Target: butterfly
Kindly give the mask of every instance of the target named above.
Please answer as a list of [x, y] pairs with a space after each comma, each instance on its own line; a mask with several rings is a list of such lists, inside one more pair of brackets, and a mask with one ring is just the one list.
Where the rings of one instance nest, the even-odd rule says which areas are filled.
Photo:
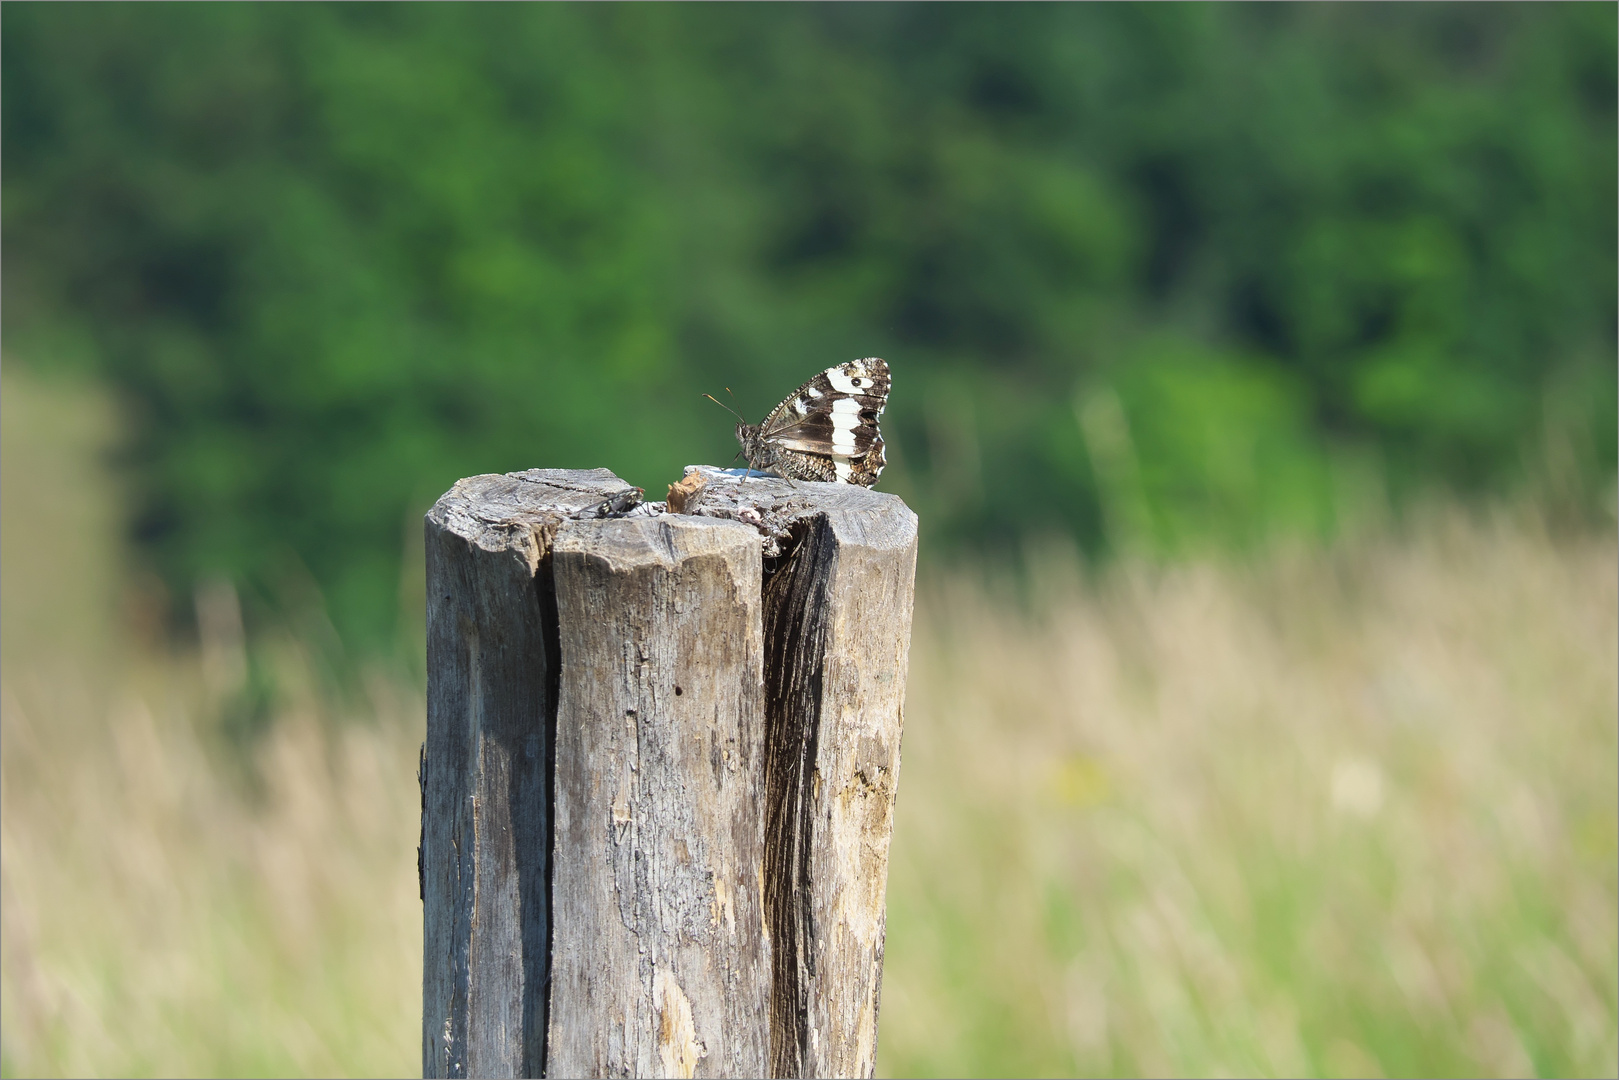
[[886, 463], [879, 423], [892, 384], [887, 362], [874, 357], [854, 360], [828, 368], [812, 378], [773, 409], [759, 425], [750, 425], [737, 414], [736, 436], [751, 469], [772, 469], [788, 479], [848, 483], [866, 487], [874, 485]]

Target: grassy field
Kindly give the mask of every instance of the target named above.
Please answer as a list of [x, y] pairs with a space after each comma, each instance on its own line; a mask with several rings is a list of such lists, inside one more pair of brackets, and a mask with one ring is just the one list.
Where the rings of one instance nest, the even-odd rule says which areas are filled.
[[[1616, 537], [1550, 534], [1532, 514], [1435, 513], [1399, 532], [1242, 563], [1116, 568], [1093, 580], [1059, 547], [1031, 557], [1031, 575], [929, 574], [920, 588], [892, 873], [879, 1069], [887, 1075], [1179, 1074], [1616, 1074], [1619, 886]], [[204, 649], [170, 653], [141, 640], [143, 586], [115, 544], [120, 494], [96, 457], [112, 414], [92, 393], [5, 376], [0, 512], [0, 1071], [7, 1075], [416, 1074], [421, 920], [414, 865], [422, 694], [408, 678], [374, 673], [360, 698], [326, 695], [299, 641], [275, 646], [280, 712], [244, 769], [220, 725], [244, 663], [229, 591], [200, 592]]]

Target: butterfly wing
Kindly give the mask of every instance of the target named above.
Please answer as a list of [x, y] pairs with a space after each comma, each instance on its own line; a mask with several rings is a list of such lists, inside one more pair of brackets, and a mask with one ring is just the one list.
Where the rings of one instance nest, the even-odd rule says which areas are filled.
[[760, 437], [770, 445], [787, 475], [800, 479], [832, 480], [872, 486], [886, 465], [879, 423], [892, 382], [887, 363], [879, 358], [866, 358], [831, 367], [812, 378], [774, 409], [760, 427]]

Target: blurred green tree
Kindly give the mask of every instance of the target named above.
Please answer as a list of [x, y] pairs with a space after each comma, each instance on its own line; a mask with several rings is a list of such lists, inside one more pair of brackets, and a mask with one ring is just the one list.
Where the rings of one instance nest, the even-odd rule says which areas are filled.
[[889, 483], [923, 512], [930, 545], [993, 543], [1029, 529], [1067, 529], [1092, 550], [1127, 545], [1168, 552], [1293, 530], [1328, 533], [1369, 471], [1395, 491], [1438, 482], [1468, 491], [1546, 478], [1587, 498], [1615, 469], [1616, 9], [1611, 5], [959, 5], [743, 6], [51, 4], [3, 8], [5, 337], [9, 356], [39, 365], [87, 356], [127, 401], [136, 538], [174, 588], [228, 573], [263, 613], [293, 578], [313, 578], [346, 641], [387, 642], [398, 610], [400, 539], [409, 519], [459, 475], [536, 466], [608, 466], [657, 495], [686, 462], [730, 458], [730, 422], [697, 395], [729, 384], [757, 415], [815, 369], [855, 355], [886, 355], [895, 369]]

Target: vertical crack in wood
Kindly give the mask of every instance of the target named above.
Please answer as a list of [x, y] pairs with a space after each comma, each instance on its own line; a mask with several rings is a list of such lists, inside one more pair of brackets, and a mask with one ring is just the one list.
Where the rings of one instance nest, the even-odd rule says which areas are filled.
[[[424, 1071], [436, 1076], [629, 1075], [873, 1075], [883, 943], [883, 909], [915, 551], [915, 518], [893, 497], [841, 488], [785, 499], [774, 527], [788, 554], [763, 560], [750, 529], [724, 521], [596, 522], [590, 512], [623, 484], [602, 470], [467, 478], [437, 503], [428, 518], [428, 736], [421, 771], [425, 810], [419, 866], [424, 902]], [[632, 777], [636, 799], [619, 798]]]
[[[554, 929], [552, 892], [555, 861], [555, 828], [548, 829], [543, 856], [542, 890], [525, 896], [523, 919], [525, 952], [538, 957], [539, 979], [527, 980], [523, 1014], [527, 1047], [524, 1075], [538, 1078], [546, 1075], [548, 1020]], [[540, 755], [546, 823], [555, 825], [555, 764], [558, 705], [561, 676], [560, 631], [550, 536], [537, 536], [542, 552], [535, 576], [543, 638], [546, 677]]]
[[773, 1077], [803, 1077], [807, 1059], [809, 980], [814, 977], [814, 919], [811, 883], [814, 776], [823, 689], [828, 589], [837, 549], [832, 527], [824, 514], [794, 523], [791, 554], [776, 568], [764, 588], [765, 700], [765, 791], [766, 825], [764, 863], [765, 912], [771, 938], [772, 971], [770, 1009], [771, 1068]]

